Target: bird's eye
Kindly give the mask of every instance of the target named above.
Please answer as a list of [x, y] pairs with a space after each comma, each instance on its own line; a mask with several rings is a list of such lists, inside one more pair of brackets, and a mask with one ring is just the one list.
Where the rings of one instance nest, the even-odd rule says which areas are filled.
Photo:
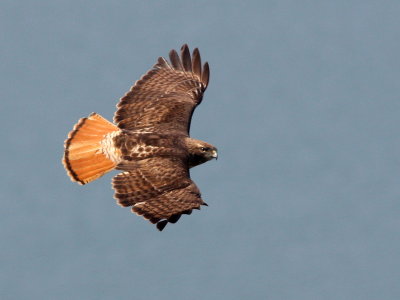
[[205, 152], [209, 150], [209, 148], [207, 147], [201, 147], [201, 151]]

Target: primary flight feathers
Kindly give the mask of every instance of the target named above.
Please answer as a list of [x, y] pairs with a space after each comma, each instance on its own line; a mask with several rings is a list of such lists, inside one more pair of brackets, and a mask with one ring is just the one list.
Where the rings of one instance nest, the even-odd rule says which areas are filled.
[[209, 68], [208, 63], [201, 65], [200, 53], [196, 47], [191, 56], [187, 45], [182, 45], [180, 57], [174, 49], [169, 52], [170, 63], [160, 56], [154, 67], [135, 83], [128, 93], [119, 100], [114, 118], [115, 125], [93, 112], [89, 117], [80, 119], [69, 134], [65, 144], [63, 163], [71, 179], [81, 184], [85, 184], [98, 178], [115, 168], [124, 171], [114, 177], [112, 183], [117, 201], [122, 206], [132, 206], [132, 211], [157, 225], [158, 230], [162, 230], [168, 222], [173, 223], [177, 222], [182, 214], [190, 214], [194, 210], [205, 204], [196, 185], [190, 178], [189, 169], [195, 166], [217, 157], [217, 149], [210, 144], [189, 137], [190, 123], [193, 111], [201, 102], [209, 80]]

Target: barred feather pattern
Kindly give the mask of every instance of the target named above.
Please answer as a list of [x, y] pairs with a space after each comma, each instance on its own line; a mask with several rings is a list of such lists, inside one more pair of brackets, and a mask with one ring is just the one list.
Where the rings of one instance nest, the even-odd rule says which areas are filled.
[[161, 57], [151, 70], [146, 73], [141, 79], [137, 81], [127, 94], [119, 100], [114, 118], [115, 123], [122, 129], [132, 130], [145, 129], [149, 131], [161, 132], [179, 131], [189, 135], [191, 117], [195, 107], [201, 103], [203, 94], [207, 87], [209, 78], [209, 67], [207, 62], [202, 68], [199, 50], [195, 48], [192, 57], [186, 44], [181, 47], [181, 54], [180, 58], [175, 50], [171, 50], [169, 55], [171, 63]]
[[[132, 211], [153, 223], [157, 223], [164, 220], [170, 220], [173, 224], [179, 219], [178, 215], [190, 213], [192, 209], [200, 209], [200, 205], [206, 205], [202, 199], [200, 192], [194, 182], [190, 179], [187, 167], [183, 164], [182, 160], [173, 157], [163, 158], [158, 157], [154, 158], [150, 158], [135, 162], [123, 167], [118, 168], [127, 170], [114, 177], [112, 183], [115, 193], [114, 197], [116, 198], [118, 204], [124, 207], [133, 206]], [[167, 225], [163, 221], [161, 224]]]

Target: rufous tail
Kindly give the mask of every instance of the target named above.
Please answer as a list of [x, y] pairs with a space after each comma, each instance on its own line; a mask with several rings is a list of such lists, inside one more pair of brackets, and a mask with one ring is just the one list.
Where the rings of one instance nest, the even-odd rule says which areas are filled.
[[92, 113], [89, 117], [80, 119], [68, 136], [68, 138], [65, 142], [65, 148], [63, 162], [65, 168], [72, 181], [75, 181], [81, 184], [85, 184], [98, 178], [115, 168], [116, 163], [109, 159], [102, 151], [102, 142], [107, 134], [120, 130], [117, 126], [108, 121], [98, 114]]

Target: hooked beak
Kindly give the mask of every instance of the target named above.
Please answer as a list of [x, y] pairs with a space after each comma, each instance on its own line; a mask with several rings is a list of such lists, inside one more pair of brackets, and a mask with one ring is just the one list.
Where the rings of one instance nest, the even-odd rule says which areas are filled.
[[212, 157], [216, 159], [217, 161], [218, 157], [218, 153], [216, 149], [212, 151]]

